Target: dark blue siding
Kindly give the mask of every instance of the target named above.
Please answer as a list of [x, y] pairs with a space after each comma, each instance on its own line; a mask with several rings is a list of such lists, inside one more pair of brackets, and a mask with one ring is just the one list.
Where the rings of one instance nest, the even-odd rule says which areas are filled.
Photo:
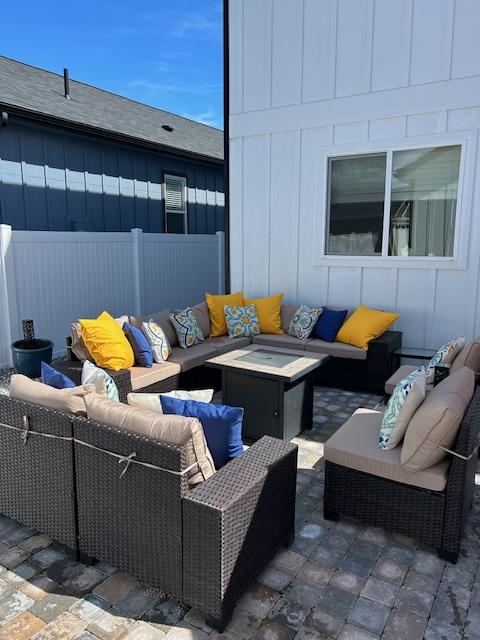
[[162, 198], [162, 182], [164, 173], [186, 175], [188, 191], [188, 233], [211, 233], [224, 230], [223, 181], [223, 166], [189, 160], [111, 141], [17, 118], [11, 118], [6, 128], [0, 129], [0, 223], [9, 224], [15, 229], [65, 231], [74, 230], [99, 231], [128, 231], [136, 226], [147, 232], [165, 232], [164, 204]]

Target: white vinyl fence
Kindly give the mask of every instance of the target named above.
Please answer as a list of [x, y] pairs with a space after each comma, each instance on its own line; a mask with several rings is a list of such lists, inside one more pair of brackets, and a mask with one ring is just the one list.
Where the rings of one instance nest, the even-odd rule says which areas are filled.
[[127, 233], [45, 232], [13, 231], [8, 225], [0, 225], [0, 367], [11, 362], [10, 343], [22, 337], [21, 320], [34, 319], [36, 337], [54, 340], [54, 354], [63, 353], [71, 321], [81, 318], [91, 318], [106, 310], [113, 315], [144, 315], [168, 308], [182, 308], [202, 302], [206, 291], [220, 293], [224, 291], [224, 234], [202, 235], [144, 234], [139, 228]]

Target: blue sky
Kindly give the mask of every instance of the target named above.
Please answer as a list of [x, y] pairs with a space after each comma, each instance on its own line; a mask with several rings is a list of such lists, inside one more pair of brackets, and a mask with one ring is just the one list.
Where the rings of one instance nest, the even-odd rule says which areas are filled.
[[55, 0], [34, 1], [29, 0], [25, 3], [2, 3], [0, 26], [0, 54], [59, 73], [67, 66], [73, 78], [166, 110], [221, 128], [223, 124], [222, 17], [222, 0], [88, 0], [74, 3]]

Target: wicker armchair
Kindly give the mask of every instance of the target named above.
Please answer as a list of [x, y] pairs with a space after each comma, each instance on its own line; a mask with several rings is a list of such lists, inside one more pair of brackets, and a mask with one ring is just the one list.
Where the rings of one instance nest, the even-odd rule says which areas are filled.
[[458, 558], [464, 526], [472, 503], [477, 459], [476, 451], [479, 443], [480, 419], [480, 391], [478, 386], [465, 414], [453, 449], [446, 487], [440, 492], [420, 488], [358, 471], [326, 461], [325, 474], [324, 515], [326, 519], [335, 520], [342, 516], [348, 517], [414, 538], [428, 545], [436, 547], [441, 558], [455, 563]]

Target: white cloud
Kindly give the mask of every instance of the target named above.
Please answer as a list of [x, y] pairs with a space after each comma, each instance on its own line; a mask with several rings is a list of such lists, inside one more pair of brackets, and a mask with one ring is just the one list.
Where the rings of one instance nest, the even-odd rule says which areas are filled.
[[206, 125], [218, 128], [220, 127], [221, 123], [219, 119], [213, 109], [208, 109], [207, 111], [200, 113], [196, 114], [180, 113], [183, 117], [199, 122]]

